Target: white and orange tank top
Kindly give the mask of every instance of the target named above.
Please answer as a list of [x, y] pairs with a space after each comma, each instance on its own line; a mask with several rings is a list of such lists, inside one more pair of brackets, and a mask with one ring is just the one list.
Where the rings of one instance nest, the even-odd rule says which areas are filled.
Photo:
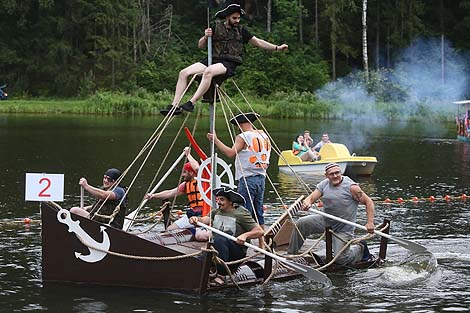
[[269, 165], [271, 146], [269, 138], [265, 132], [261, 130], [254, 130], [250, 131], [245, 131], [238, 135], [246, 142], [246, 148], [240, 151], [238, 154], [235, 162], [236, 168], [235, 178], [238, 180], [243, 176], [248, 177], [258, 175], [266, 175], [266, 171]]

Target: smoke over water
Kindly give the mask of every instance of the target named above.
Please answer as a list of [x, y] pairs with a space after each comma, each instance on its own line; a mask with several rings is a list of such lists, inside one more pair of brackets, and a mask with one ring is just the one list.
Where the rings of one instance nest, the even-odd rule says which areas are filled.
[[[466, 58], [453, 49], [449, 42], [444, 41], [444, 47], [441, 46], [441, 40], [436, 38], [417, 39], [407, 48], [401, 51], [394, 61], [392, 68], [388, 70], [382, 69], [377, 72], [371, 73], [369, 88], [362, 82], [363, 73], [356, 72], [328, 84], [316, 92], [317, 97], [321, 100], [335, 104], [343, 116], [351, 113], [356, 119], [358, 113], [364, 118], [371, 118], [378, 119], [383, 118], [384, 102], [388, 103], [387, 108], [393, 103], [399, 104], [400, 112], [397, 112], [401, 120], [411, 115], [419, 114], [420, 110], [425, 109], [435, 113], [456, 111], [451, 101], [463, 100], [468, 93], [468, 83]], [[444, 71], [442, 71], [442, 48], [444, 52]]]
[[[443, 116], [452, 119], [458, 107], [451, 101], [464, 100], [469, 93], [467, 71], [469, 58], [456, 51], [449, 42], [445, 41], [442, 47], [440, 38], [416, 39], [408, 48], [402, 50], [394, 59], [392, 68], [375, 71], [371, 72], [369, 85], [364, 84], [363, 73], [358, 71], [328, 84], [321, 89], [316, 91], [316, 96], [322, 101], [330, 103], [334, 106], [333, 112], [343, 119], [362, 124], [367, 119], [367, 125], [375, 126], [382, 125], [392, 119], [407, 120], [411, 117], [416, 118], [425, 114], [428, 120], [434, 118], [443, 120]], [[444, 62], [442, 62], [442, 50], [444, 54]]]

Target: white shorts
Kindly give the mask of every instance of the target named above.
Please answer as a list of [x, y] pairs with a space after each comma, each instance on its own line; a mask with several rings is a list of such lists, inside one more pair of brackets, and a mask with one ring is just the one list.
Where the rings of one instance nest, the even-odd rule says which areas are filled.
[[185, 213], [181, 218], [174, 222], [179, 228], [194, 228], [194, 225], [189, 222], [189, 219], [187, 215]]

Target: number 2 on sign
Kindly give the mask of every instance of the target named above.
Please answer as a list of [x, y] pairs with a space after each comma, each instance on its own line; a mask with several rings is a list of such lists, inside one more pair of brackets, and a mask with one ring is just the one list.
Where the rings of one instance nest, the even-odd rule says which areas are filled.
[[50, 188], [51, 184], [51, 180], [48, 178], [42, 178], [39, 180], [39, 184], [42, 185], [44, 181], [46, 185], [39, 193], [38, 196], [41, 197], [51, 197], [51, 194], [44, 193]]
[[64, 178], [64, 174], [37, 173], [26, 173], [25, 196], [25, 201], [63, 201]]

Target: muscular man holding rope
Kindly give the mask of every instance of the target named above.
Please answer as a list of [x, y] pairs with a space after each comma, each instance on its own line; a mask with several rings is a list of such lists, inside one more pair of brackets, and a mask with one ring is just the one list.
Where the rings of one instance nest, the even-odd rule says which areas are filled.
[[181, 114], [183, 110], [190, 112], [194, 111], [194, 104], [209, 90], [213, 77], [217, 84], [221, 85], [223, 81], [234, 75], [236, 67], [242, 63], [244, 48], [244, 44], [248, 43], [261, 49], [275, 51], [283, 51], [288, 49], [288, 45], [284, 44], [278, 46], [253, 36], [246, 28], [240, 25], [240, 19], [245, 13], [241, 6], [234, 1], [226, 1], [226, 5], [224, 9], [219, 11], [215, 14], [215, 18], [222, 19], [216, 21], [214, 29], [208, 27], [205, 31], [205, 35], [199, 39], [198, 48], [206, 48], [209, 36], [213, 38], [213, 64], [209, 65], [207, 60], [195, 63], [187, 67], [180, 71], [172, 104], [165, 109], [160, 110], [161, 114], [166, 115], [173, 109], [173, 107], [178, 105], [188, 85], [188, 78], [195, 74], [202, 73], [202, 79], [196, 92], [189, 101], [181, 105], [175, 109], [173, 114]]

